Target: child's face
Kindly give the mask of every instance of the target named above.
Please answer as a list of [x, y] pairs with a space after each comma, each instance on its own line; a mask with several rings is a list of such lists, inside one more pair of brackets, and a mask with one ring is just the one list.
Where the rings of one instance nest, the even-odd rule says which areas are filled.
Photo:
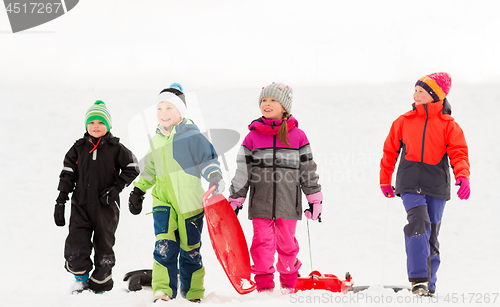
[[180, 113], [176, 107], [171, 103], [166, 101], [162, 101], [164, 102], [160, 102], [157, 106], [157, 118], [160, 123], [161, 124], [167, 129], [177, 124], [181, 121], [182, 118]]
[[425, 104], [434, 102], [433, 98], [432, 97], [425, 89], [420, 86], [415, 86], [415, 91], [413, 95], [413, 99], [414, 99], [416, 105]]
[[87, 126], [87, 130], [88, 132], [92, 137], [99, 138], [103, 136], [107, 133], [107, 129], [106, 125], [102, 122], [98, 120], [94, 120], [90, 122], [89, 122]]
[[283, 114], [286, 112], [283, 107], [279, 101], [271, 97], [264, 97], [261, 101], [260, 107], [262, 115], [267, 119], [275, 120], [279, 120], [283, 118]]

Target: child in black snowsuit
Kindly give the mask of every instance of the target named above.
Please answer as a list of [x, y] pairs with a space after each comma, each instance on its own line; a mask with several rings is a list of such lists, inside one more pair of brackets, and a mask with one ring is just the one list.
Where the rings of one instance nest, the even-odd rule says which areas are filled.
[[[109, 131], [111, 127], [111, 117], [105, 104], [101, 101], [97, 101], [87, 110], [85, 122], [87, 130], [83, 138], [77, 140], [65, 156], [58, 189], [60, 193], [56, 201], [54, 216], [56, 225], [65, 226], [64, 207], [69, 195], [72, 191], [69, 231], [65, 244], [65, 268], [76, 277], [75, 293], [87, 289], [97, 292], [110, 291], [113, 286], [111, 270], [115, 263], [115, 257], [113, 249], [115, 242], [115, 234], [119, 220], [120, 204], [119, 193], [135, 179], [139, 173], [137, 161], [133, 153], [120, 143], [118, 138], [113, 136]], [[90, 259], [92, 248], [94, 248], [94, 263]], [[89, 276], [94, 264], [94, 272]]]

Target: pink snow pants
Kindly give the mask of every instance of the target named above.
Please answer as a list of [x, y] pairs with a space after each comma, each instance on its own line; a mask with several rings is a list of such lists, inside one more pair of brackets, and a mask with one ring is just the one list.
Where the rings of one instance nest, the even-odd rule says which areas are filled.
[[296, 240], [295, 235], [297, 220], [280, 219], [254, 218], [252, 219], [254, 234], [250, 251], [253, 263], [251, 270], [255, 275], [266, 274], [271, 274], [275, 272], [274, 263], [274, 257], [276, 252], [278, 252], [278, 261], [276, 267], [280, 274], [288, 274], [297, 273], [302, 263], [296, 257], [299, 251], [298, 241]]

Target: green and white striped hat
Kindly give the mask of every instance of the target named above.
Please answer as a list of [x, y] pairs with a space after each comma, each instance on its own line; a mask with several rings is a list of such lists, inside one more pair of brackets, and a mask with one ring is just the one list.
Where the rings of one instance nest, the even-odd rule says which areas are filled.
[[90, 122], [94, 120], [98, 120], [102, 122], [106, 125], [108, 132], [112, 127], [112, 121], [111, 116], [108, 109], [103, 101], [99, 100], [98, 100], [87, 110], [85, 120], [85, 129], [89, 123]]

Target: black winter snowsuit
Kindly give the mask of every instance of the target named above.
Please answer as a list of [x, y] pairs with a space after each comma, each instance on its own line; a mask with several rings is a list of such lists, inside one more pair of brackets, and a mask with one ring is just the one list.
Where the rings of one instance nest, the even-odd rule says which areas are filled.
[[100, 195], [103, 190], [113, 185], [120, 191], [137, 177], [139, 173], [137, 161], [133, 153], [120, 143], [119, 139], [108, 133], [99, 140], [91, 137], [87, 132], [83, 138], [76, 141], [66, 155], [64, 161], [64, 167], [60, 175], [58, 190], [67, 193], [73, 192], [71, 200], [71, 214], [69, 226], [69, 232], [65, 244], [65, 268], [71, 273], [78, 275], [83, 275], [92, 271], [91, 251], [94, 247], [94, 261], [95, 269], [89, 279], [89, 288], [95, 291], [108, 291], [112, 289], [113, 285], [111, 270], [115, 263], [115, 257], [113, 249], [115, 242], [115, 232], [117, 228], [119, 217], [119, 198], [117, 204], [109, 205], [103, 205], [100, 201]]

